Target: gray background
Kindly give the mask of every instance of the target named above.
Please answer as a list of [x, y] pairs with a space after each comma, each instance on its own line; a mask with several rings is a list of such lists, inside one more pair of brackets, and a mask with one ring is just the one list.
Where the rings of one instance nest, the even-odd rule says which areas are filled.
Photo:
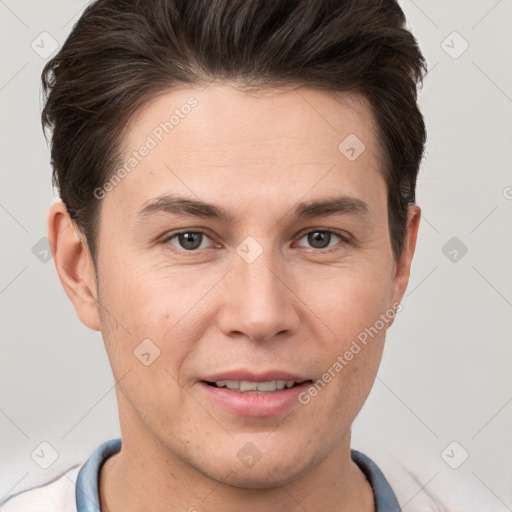
[[[354, 425], [353, 445], [385, 466], [386, 453], [392, 453], [418, 476], [418, 488], [404, 505], [404, 512], [425, 491], [441, 493], [455, 477], [466, 484], [476, 510], [512, 510], [512, 342], [512, 215], [512, 58], [512, 0], [406, 0], [401, 3], [431, 69], [420, 96], [429, 134], [426, 158], [419, 177], [418, 202], [424, 213], [409, 287], [396, 323], [389, 331], [381, 369], [369, 398]], [[1, 355], [0, 362], [0, 501], [4, 495], [55, 477], [72, 465], [83, 461], [102, 441], [119, 436], [114, 384], [100, 334], [82, 326], [62, 288], [51, 260], [43, 262], [47, 211], [54, 198], [50, 177], [49, 152], [40, 128], [40, 74], [52, 42], [46, 32], [61, 45], [86, 4], [76, 0], [0, 0], [0, 84], [2, 185], [0, 189], [1, 254], [0, 277]], [[47, 470], [40, 467], [31, 456], [32, 452], [52, 454], [44, 440], [54, 448], [59, 456]], [[462, 460], [466, 451], [470, 457], [457, 469], [451, 468]]]

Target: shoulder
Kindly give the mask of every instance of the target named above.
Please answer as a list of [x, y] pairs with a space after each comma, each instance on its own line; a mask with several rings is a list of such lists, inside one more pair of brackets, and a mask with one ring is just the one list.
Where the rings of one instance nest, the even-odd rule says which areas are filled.
[[67, 470], [54, 480], [37, 487], [31, 488], [9, 496], [0, 503], [0, 512], [76, 512], [75, 487], [77, 476], [81, 466], [77, 465]]
[[75, 512], [88, 509], [86, 502], [98, 503], [98, 477], [101, 466], [107, 458], [121, 449], [121, 438], [116, 438], [105, 442], [95, 449], [85, 462], [74, 466], [62, 473], [52, 480], [41, 485], [30, 488], [8, 496], [0, 504], [0, 512]]
[[371, 450], [371, 458], [373, 463], [379, 467], [393, 491], [399, 504], [399, 510], [410, 512], [457, 512], [461, 510], [465, 512], [478, 512], [482, 510], [488, 510], [492, 502], [492, 510], [496, 512], [507, 512], [508, 508], [497, 502], [485, 489], [481, 489], [463, 474], [455, 471], [440, 459], [431, 459], [425, 458], [416, 464], [405, 463], [396, 456], [388, 452]]

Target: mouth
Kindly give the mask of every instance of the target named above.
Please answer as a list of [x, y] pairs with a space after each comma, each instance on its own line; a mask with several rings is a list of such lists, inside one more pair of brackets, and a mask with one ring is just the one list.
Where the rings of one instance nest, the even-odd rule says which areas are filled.
[[299, 396], [314, 382], [310, 379], [305, 380], [299, 377], [292, 378], [289, 374], [285, 376], [291, 380], [277, 379], [271, 379], [267, 376], [256, 380], [251, 376], [251, 380], [220, 379], [216, 377], [199, 381], [199, 387], [206, 401], [215, 407], [220, 407], [223, 411], [240, 416], [258, 418], [272, 417], [283, 413], [293, 407], [300, 405]]
[[228, 389], [238, 393], [257, 394], [266, 394], [294, 388], [306, 382], [313, 382], [310, 380], [303, 380], [298, 382], [291, 380], [287, 381], [283, 380], [274, 380], [257, 382], [245, 380], [220, 380], [216, 381], [202, 381], [212, 387], [220, 389]]

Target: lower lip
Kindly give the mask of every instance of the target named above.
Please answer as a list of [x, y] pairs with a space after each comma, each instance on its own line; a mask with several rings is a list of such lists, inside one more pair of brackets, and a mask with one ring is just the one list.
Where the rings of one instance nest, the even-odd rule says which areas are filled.
[[241, 415], [253, 417], [267, 417], [279, 414], [287, 410], [293, 405], [298, 403], [298, 397], [300, 393], [304, 391], [311, 385], [311, 381], [307, 381], [291, 388], [287, 388], [277, 391], [265, 393], [250, 393], [234, 391], [227, 388], [219, 388], [209, 385], [204, 382], [199, 382], [200, 386], [205, 392], [210, 399], [224, 408]]

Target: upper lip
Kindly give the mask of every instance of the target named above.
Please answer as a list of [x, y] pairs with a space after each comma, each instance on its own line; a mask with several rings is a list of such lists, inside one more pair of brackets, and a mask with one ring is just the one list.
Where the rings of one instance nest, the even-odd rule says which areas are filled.
[[263, 372], [256, 372], [240, 369], [234, 369], [204, 377], [201, 380], [208, 382], [215, 382], [225, 380], [259, 382], [267, 382], [276, 380], [287, 381], [293, 381], [298, 383], [311, 379], [308, 379], [303, 376], [280, 370], [271, 370]]

